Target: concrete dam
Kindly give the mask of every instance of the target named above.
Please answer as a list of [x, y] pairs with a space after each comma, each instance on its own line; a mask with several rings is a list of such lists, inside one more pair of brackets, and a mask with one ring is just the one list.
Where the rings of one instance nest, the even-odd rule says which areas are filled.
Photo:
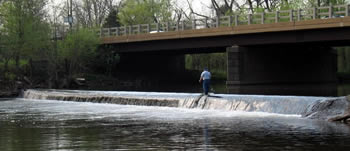
[[293, 96], [275, 96], [253, 95], [212, 94], [207, 96], [197, 93], [170, 93], [148, 92], [99, 91], [59, 90], [26, 90], [23, 94], [24, 99], [52, 100], [65, 101], [101, 103], [105, 103], [125, 105], [154, 106], [165, 107], [174, 107], [178, 108], [199, 109], [214, 110], [233, 111], [256, 112], [261, 112], [281, 114], [299, 115], [299, 116], [312, 119], [327, 120], [337, 119], [348, 115], [349, 108], [350, 104], [347, 97], [315, 97]]

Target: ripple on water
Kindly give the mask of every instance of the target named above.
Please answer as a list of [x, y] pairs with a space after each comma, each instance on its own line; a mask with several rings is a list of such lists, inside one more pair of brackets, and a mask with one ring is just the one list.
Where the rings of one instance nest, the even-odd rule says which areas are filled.
[[256, 113], [176, 108], [131, 106], [103, 104], [67, 102], [40, 100], [29, 100], [18, 99], [10, 101], [0, 102], [0, 150], [109, 150], [123, 149], [130, 150], [143, 150], [147, 149], [156, 150], [230, 150], [234, 148], [240, 150], [341, 150], [350, 147], [350, 131], [348, 126], [322, 121], [303, 119], [296, 115], [287, 115], [256, 112]]

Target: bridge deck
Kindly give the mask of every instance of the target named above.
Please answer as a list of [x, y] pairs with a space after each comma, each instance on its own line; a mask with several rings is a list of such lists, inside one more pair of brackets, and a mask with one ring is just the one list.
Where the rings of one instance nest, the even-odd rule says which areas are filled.
[[256, 24], [227, 27], [210, 28], [202, 29], [191, 30], [177, 31], [173, 31], [157, 33], [151, 33], [132, 35], [116, 36], [106, 37], [102, 37], [102, 43], [105, 44], [130, 43], [131, 42], [143, 42], [159, 40], [184, 39], [189, 38], [212, 37], [218, 36], [237, 35], [251, 34], [260, 33], [274, 32], [297, 31], [308, 30], [332, 28], [339, 28], [350, 27], [350, 17], [340, 17], [342, 18], [319, 19], [302, 21], [286, 22], [266, 24]]

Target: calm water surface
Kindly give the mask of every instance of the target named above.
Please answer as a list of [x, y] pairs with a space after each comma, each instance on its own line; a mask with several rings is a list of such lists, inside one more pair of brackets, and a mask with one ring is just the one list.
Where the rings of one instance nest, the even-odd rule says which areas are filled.
[[296, 115], [288, 115], [261, 113], [231, 112], [208, 110], [186, 109], [159, 107], [125, 106], [121, 105], [67, 102], [40, 100], [34, 100], [14, 99], [8, 100], [2, 99], [0, 103], [0, 151], [25, 151], [29, 150], [40, 151], [54, 150], [61, 151], [89, 150], [93, 151], [100, 150], [239, 150], [265, 150], [269, 151], [274, 150], [350, 150], [350, 127], [345, 125], [319, 121], [303, 119]]

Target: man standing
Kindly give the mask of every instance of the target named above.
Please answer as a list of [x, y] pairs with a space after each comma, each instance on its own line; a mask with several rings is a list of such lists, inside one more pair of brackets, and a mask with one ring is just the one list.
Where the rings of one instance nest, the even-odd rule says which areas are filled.
[[208, 71], [208, 68], [204, 68], [204, 70], [201, 74], [199, 81], [200, 82], [204, 81], [203, 82], [203, 90], [206, 96], [207, 95], [208, 95], [209, 90], [210, 86], [211, 73]]

